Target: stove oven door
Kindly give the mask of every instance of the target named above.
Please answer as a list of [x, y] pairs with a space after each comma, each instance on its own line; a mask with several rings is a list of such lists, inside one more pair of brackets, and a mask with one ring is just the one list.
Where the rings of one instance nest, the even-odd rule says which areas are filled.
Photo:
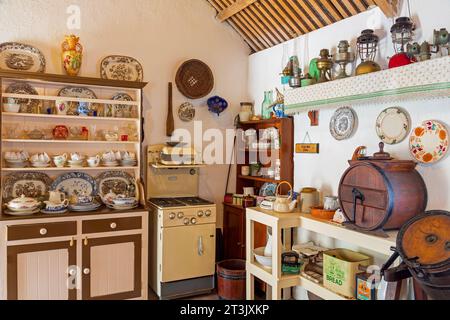
[[211, 224], [184, 227], [163, 228], [162, 239], [163, 248], [162, 253], [162, 282], [164, 283], [214, 275], [215, 271], [215, 240], [216, 226]]

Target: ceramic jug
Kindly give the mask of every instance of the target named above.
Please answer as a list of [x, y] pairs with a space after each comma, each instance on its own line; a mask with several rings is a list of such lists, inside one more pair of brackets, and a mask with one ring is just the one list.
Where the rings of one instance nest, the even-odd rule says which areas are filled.
[[66, 196], [64, 193], [57, 191], [52, 191], [50, 192], [49, 193], [49, 202], [56, 205], [67, 204], [68, 206], [68, 199], [67, 201]]
[[65, 40], [62, 44], [62, 59], [64, 68], [67, 74], [71, 76], [77, 76], [81, 68], [82, 60], [83, 46], [79, 42], [79, 37], [73, 35], [65, 36]]
[[301, 212], [306, 213], [311, 213], [311, 208], [319, 206], [320, 202], [320, 195], [318, 190], [314, 188], [305, 188], [300, 191]]
[[56, 167], [60, 168], [64, 167], [67, 161], [67, 154], [62, 154], [64, 155], [55, 156], [53, 159], [54, 163], [56, 166]]
[[332, 211], [336, 211], [340, 207], [338, 198], [333, 196], [328, 196], [324, 198], [324, 209], [327, 210]]

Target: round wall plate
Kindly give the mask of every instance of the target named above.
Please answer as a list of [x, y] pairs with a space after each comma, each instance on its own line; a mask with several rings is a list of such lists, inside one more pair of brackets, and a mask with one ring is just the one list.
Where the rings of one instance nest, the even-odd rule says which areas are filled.
[[414, 159], [423, 164], [433, 164], [442, 160], [447, 155], [449, 143], [448, 136], [448, 130], [445, 125], [438, 121], [433, 120], [429, 120], [422, 123], [422, 125], [414, 129], [410, 138], [410, 152]]
[[379, 137], [384, 143], [391, 145], [399, 144], [405, 139], [406, 139], [411, 129], [411, 123], [409, 114], [404, 110], [398, 107], [393, 107], [384, 110], [379, 116], [376, 123], [376, 130]]
[[357, 116], [355, 112], [352, 108], [348, 107], [344, 107], [337, 110], [333, 116], [330, 123], [330, 133], [335, 139], [339, 141], [344, 140], [350, 138], [353, 134], [356, 128], [357, 122]]
[[196, 111], [194, 107], [191, 103], [188, 102], [181, 104], [178, 110], [178, 115], [181, 121], [186, 122], [190, 122], [194, 120], [196, 113]]

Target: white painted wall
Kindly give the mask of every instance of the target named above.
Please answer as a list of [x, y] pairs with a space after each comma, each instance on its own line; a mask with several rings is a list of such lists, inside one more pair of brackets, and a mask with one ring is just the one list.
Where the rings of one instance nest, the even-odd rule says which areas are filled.
[[[47, 58], [47, 73], [63, 73], [60, 58], [60, 46], [65, 34], [74, 33], [80, 36], [85, 49], [81, 76], [99, 77], [99, 65], [103, 57], [112, 54], [120, 54], [134, 57], [143, 64], [145, 81], [149, 82], [144, 95], [146, 145], [165, 142], [165, 126], [167, 110], [167, 83], [174, 80], [176, 71], [181, 63], [187, 59], [196, 58], [204, 61], [212, 68], [215, 78], [215, 88], [211, 95], [220, 95], [229, 101], [230, 109], [219, 117], [209, 114], [206, 105], [207, 98], [191, 102], [197, 107], [197, 120], [203, 120], [203, 129], [216, 128], [232, 128], [234, 116], [237, 112], [240, 102], [247, 100], [247, 80], [249, 48], [231, 28], [215, 20], [215, 11], [206, 1], [193, 0], [34, 0], [1, 0], [0, 5], [0, 42], [15, 41], [31, 44], [39, 48]], [[202, 170], [201, 195], [220, 204], [223, 199], [227, 170], [227, 166], [213, 166]], [[66, 8], [73, 3], [81, 8], [81, 30], [68, 30], [66, 24], [67, 17]], [[187, 101], [175, 88], [174, 93], [174, 108]], [[192, 130], [193, 124], [182, 124], [176, 115], [176, 127]], [[223, 218], [219, 217], [219, 226]]]
[[[336, 108], [320, 109], [320, 127], [310, 127], [307, 109], [295, 117], [295, 143], [301, 143], [308, 131], [314, 143], [320, 143], [321, 151], [320, 155], [295, 155], [295, 188], [297, 192], [308, 185], [318, 188], [326, 195], [337, 195], [340, 177], [348, 167], [348, 162], [357, 146], [366, 145], [371, 153], [377, 151], [379, 140], [375, 130], [375, 123], [380, 112], [390, 105], [373, 104], [354, 107], [359, 119], [359, 126], [357, 132], [351, 139], [341, 142], [336, 141], [329, 132], [329, 122]], [[387, 57], [394, 55], [389, 31], [394, 21], [385, 17], [380, 10], [377, 8], [316, 31], [285, 44], [255, 54], [250, 57], [249, 72], [249, 94], [258, 106], [262, 104], [264, 90], [271, 90], [275, 87], [281, 88], [279, 74], [282, 69], [283, 54], [290, 56], [294, 53], [295, 41], [298, 47], [297, 54], [306, 68], [311, 59], [318, 56], [321, 48], [331, 48], [335, 51], [339, 40], [348, 39], [354, 46], [361, 31], [368, 27], [376, 29], [378, 34], [384, 37], [380, 45], [378, 60], [385, 69], [387, 65]], [[412, 14], [419, 27], [416, 40], [420, 42], [427, 40], [431, 42], [433, 30], [443, 27], [450, 28], [450, 1], [442, 0], [411, 0]], [[429, 192], [429, 202], [428, 209], [450, 209], [450, 201], [448, 194], [450, 187], [450, 158], [430, 167], [420, 166], [418, 169], [424, 178]], [[450, 103], [450, 98], [436, 101], [404, 102], [399, 105], [409, 111], [414, 126], [427, 119], [438, 119], [450, 125], [450, 113], [447, 109]], [[361, 248], [298, 230], [297, 241], [302, 242], [311, 239], [326, 247], [346, 247], [364, 252]], [[387, 151], [401, 159], [410, 159], [408, 140], [398, 145], [387, 147]], [[382, 263], [387, 258], [374, 255], [377, 263]], [[408, 13], [405, 0], [402, 16]], [[304, 297], [299, 290], [297, 298]]]

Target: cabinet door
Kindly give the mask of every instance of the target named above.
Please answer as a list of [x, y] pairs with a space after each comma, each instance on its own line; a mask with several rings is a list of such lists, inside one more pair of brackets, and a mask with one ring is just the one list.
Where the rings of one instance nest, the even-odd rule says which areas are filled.
[[142, 273], [142, 235], [131, 235], [129, 236], [123, 236], [106, 238], [88, 239], [83, 242], [82, 257], [82, 294], [83, 300], [122, 300], [142, 297], [141, 289]]
[[76, 300], [76, 286], [71, 284], [69, 272], [72, 268], [76, 268], [76, 241], [68, 241], [64, 242], [60, 242], [7, 247], [7, 276], [8, 300]]
[[243, 209], [234, 208], [229, 206], [224, 206], [224, 253], [225, 259], [245, 259], [245, 215]]

